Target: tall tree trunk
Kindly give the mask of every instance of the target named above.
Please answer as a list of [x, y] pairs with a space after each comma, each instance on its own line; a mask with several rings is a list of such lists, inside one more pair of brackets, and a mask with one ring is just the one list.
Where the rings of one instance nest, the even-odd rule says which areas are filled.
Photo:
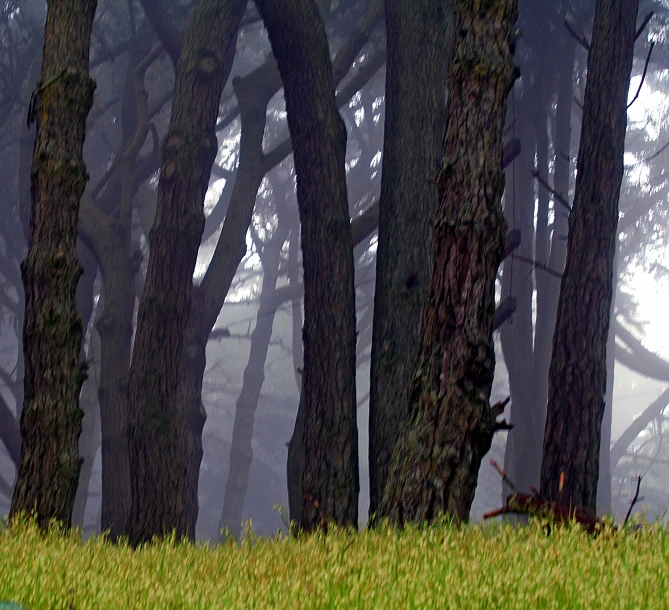
[[[606, 348], [606, 389], [604, 398], [605, 404], [600, 437], [599, 475], [597, 487], [597, 513], [604, 515], [611, 512], [612, 495], [611, 482], [611, 437], [613, 402], [613, 393], [614, 387], [616, 336], [614, 325], [610, 323], [609, 327]], [[616, 252], [613, 265], [613, 275], [612, 298], [610, 312], [610, 319], [614, 319], [618, 276], [618, 239], [616, 234]]]
[[79, 394], [85, 375], [85, 367], [80, 360], [82, 322], [76, 311], [75, 294], [81, 270], [76, 253], [78, 211], [87, 178], [83, 155], [87, 116], [93, 102], [94, 83], [89, 75], [89, 53], [92, 25], [97, 2], [93, 0], [50, 0], [48, 7], [41, 76], [32, 101], [35, 105], [28, 121], [35, 120], [37, 127], [31, 181], [33, 198], [28, 253], [22, 265], [26, 304], [23, 338], [25, 368], [24, 385], [24, 405], [20, 421], [22, 442], [20, 463], [9, 516], [33, 509], [39, 526], [45, 530], [53, 517], [70, 528], [80, 468], [78, 445], [82, 416], [79, 406]]
[[582, 506], [595, 510], [599, 464], [600, 436], [606, 386], [606, 352], [613, 284], [613, 263], [617, 231], [619, 194], [623, 173], [624, 144], [627, 119], [627, 99], [633, 56], [638, 0], [597, 0], [591, 45], [588, 56], [588, 73], [585, 93], [580, 151], [578, 158], [574, 205], [570, 215], [566, 265], [560, 292], [549, 379], [549, 395], [541, 474], [541, 489], [544, 496], [574, 506]]
[[438, 166], [446, 120], [446, 87], [452, 50], [453, 2], [440, 0], [385, 0], [387, 53], [384, 139], [371, 364], [369, 420], [370, 517], [375, 512], [382, 499], [392, 452], [407, 416], [410, 381], [416, 366], [420, 347], [421, 317], [429, 285], [430, 259], [432, 255], [431, 221], [437, 206], [437, 186], [426, 178], [435, 173]]
[[[255, 414], [264, 380], [264, 369], [270, 342], [275, 314], [277, 310], [273, 305], [275, 289], [279, 274], [279, 268], [283, 246], [289, 233], [284, 211], [278, 210], [279, 220], [276, 232], [262, 248], [261, 258], [263, 270], [262, 286], [259, 307], [256, 319], [256, 325], [252, 333], [248, 363], [244, 371], [244, 381], [236, 406], [230, 454], [230, 463], [219, 530], [227, 527], [231, 535], [237, 539], [240, 535], [243, 510], [248, 484], [250, 467], [253, 459], [252, 440]], [[275, 201], [282, 198], [282, 194], [273, 188]]]
[[297, 196], [301, 222], [305, 293], [304, 356], [304, 369], [301, 399], [305, 416], [304, 441], [305, 460], [302, 481], [303, 498], [299, 526], [306, 531], [311, 531], [330, 518], [339, 525], [357, 525], [359, 481], [355, 388], [355, 303], [353, 254], [346, 187], [345, 163], [346, 131], [336, 106], [329, 50], [323, 22], [313, 0], [258, 0], [256, 4], [266, 26], [282, 78], [297, 179]]
[[135, 302], [134, 282], [142, 260], [141, 252], [137, 248], [131, 255], [132, 203], [134, 190], [132, 180], [135, 161], [148, 133], [149, 124], [146, 92], [144, 88], [144, 74], [151, 62], [152, 54], [145, 43], [137, 43], [131, 49], [123, 100], [123, 150], [118, 169], [121, 186], [121, 195], [117, 211], [112, 218], [107, 217], [98, 234], [99, 254], [103, 284], [102, 308], [95, 326], [99, 334], [101, 354], [98, 394], [100, 407], [102, 496], [101, 503], [101, 530], [109, 532], [110, 540], [116, 540], [124, 533], [131, 500], [127, 426], [128, 400], [128, 374], [132, 347], [133, 317]]
[[[251, 219], [257, 192], [264, 175], [291, 153], [290, 140], [285, 140], [264, 156], [262, 146], [267, 104], [281, 87], [281, 80], [275, 63], [272, 58], [245, 77], [235, 80], [233, 84], [238, 100], [241, 122], [240, 159], [232, 195], [220, 236], [210, 264], [200, 286], [194, 289], [192, 311], [188, 323], [179, 381], [179, 391], [188, 423], [184, 427], [187, 459], [186, 468], [187, 487], [186, 508], [187, 531], [194, 534], [198, 511], [197, 494], [199, 471], [202, 454], [202, 430], [207, 416], [201, 403], [202, 382], [206, 364], [205, 351], [209, 335], [215, 324], [239, 264], [246, 252], [246, 236]], [[334, 77], [336, 85], [344, 78], [379, 19], [382, 11], [382, 0], [372, 0], [347, 41], [338, 51], [334, 64]], [[369, 79], [382, 63], [375, 59], [363, 65], [367, 67], [359, 76]], [[341, 104], [348, 102], [358, 88], [349, 86], [343, 88], [337, 101]], [[291, 473], [291, 454], [289, 449], [288, 469]]]
[[443, 511], [457, 519], [468, 519], [482, 457], [489, 450], [495, 430], [506, 425], [495, 422], [503, 407], [489, 405], [495, 362], [492, 334], [495, 318], [495, 278], [504, 254], [506, 224], [500, 203], [505, 181], [501, 166], [506, 100], [517, 73], [512, 60], [511, 34], [517, 15], [517, 0], [493, 0], [483, 3], [472, 0], [456, 0], [454, 25], [457, 41], [449, 78], [449, 116], [441, 171], [438, 178], [439, 206], [434, 221], [434, 258], [429, 295], [423, 318], [423, 340], [419, 364], [412, 383], [410, 419], [395, 448], [384, 497], [377, 513], [396, 524], [431, 520]]
[[192, 279], [204, 224], [203, 204], [217, 147], [215, 128], [221, 94], [230, 72], [237, 32], [247, 0], [201, 0], [194, 8], [186, 30], [182, 52], [176, 68], [174, 96], [169, 128], [162, 147], [162, 167], [159, 181], [156, 216], [150, 235], [151, 246], [144, 292], [139, 306], [136, 335], [129, 377], [128, 441], [132, 500], [127, 523], [127, 531], [131, 544], [136, 545], [175, 530], [178, 536], [186, 535], [185, 513], [186, 485], [183, 428], [184, 418], [178, 395], [178, 380], [185, 330], [191, 307]]

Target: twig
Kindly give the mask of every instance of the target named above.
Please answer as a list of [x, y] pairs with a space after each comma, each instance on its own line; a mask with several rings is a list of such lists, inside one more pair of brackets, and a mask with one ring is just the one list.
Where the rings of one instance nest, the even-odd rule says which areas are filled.
[[628, 509], [625, 519], [623, 523], [623, 527], [625, 527], [628, 521], [631, 514], [633, 508], [638, 499], [640, 489], [641, 477], [642, 476], [638, 476], [636, 491], [634, 496]]
[[650, 11], [646, 16], [639, 27], [637, 31], [635, 36], [635, 40], [639, 38], [648, 24], [651, 18], [653, 17], [654, 13], [653, 11]]
[[590, 45], [586, 39], [584, 35], [579, 35], [572, 27], [566, 19], [564, 22], [565, 27], [575, 40], [588, 51], [590, 50]]
[[627, 108], [629, 108], [635, 102], [639, 95], [645, 79], [649, 62], [655, 42], [651, 42], [650, 46], [645, 63], [640, 83], [635, 95], [632, 100], [628, 103]]
[[542, 186], [550, 193], [557, 202], [564, 206], [567, 210], [571, 211], [572, 208], [568, 201], [565, 200], [561, 194], [556, 192], [550, 185], [541, 175], [539, 169], [533, 169], [532, 174], [539, 183]]
[[503, 482], [505, 482], [510, 489], [516, 493], [518, 493], [518, 490], [512, 481], [498, 464], [495, 460], [491, 460], [490, 463], [496, 470], [502, 478]]

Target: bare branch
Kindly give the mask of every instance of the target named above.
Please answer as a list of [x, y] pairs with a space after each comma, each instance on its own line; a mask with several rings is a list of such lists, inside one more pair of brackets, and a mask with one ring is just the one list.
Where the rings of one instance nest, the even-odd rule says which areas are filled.
[[590, 51], [590, 44], [586, 39], [583, 33], [579, 35], [573, 28], [566, 19], [564, 22], [565, 27], [575, 40], [582, 46], [583, 46], [586, 51]]
[[652, 52], [655, 43], [651, 42], [649, 50], [646, 59], [640, 83], [635, 95], [632, 100], [628, 103], [627, 108], [628, 108], [635, 102], [639, 95], [645, 79], [649, 62], [651, 57]]

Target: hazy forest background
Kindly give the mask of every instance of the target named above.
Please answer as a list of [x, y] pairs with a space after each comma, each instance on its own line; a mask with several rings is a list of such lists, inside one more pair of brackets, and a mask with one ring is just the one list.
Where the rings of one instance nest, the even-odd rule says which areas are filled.
[[[196, 494], [189, 506], [198, 538], [218, 539], [221, 526], [238, 535], [242, 520], [252, 519], [255, 530], [272, 534], [283, 524], [273, 505], [289, 506], [287, 464], [300, 401], [303, 315], [300, 233], [292, 152], [280, 79], [263, 23], [253, 2], [240, 17], [234, 62], [220, 101], [216, 129], [218, 148], [205, 200], [206, 223], [194, 275], [193, 306], [186, 330], [185, 352], [193, 361], [191, 393], [201, 397], [186, 419], [202, 457]], [[86, 130], [84, 158], [90, 178], [80, 207], [78, 256], [84, 271], [77, 293], [77, 306], [85, 327], [84, 352], [90, 368], [80, 396], [84, 416], [79, 448], [83, 460], [72, 521], [89, 535], [123, 520], [130, 500], [122, 496], [125, 416], [119, 396], [127, 385], [131, 342], [149, 257], [149, 232], [154, 220], [162, 142], [168, 128], [174, 88], [174, 68], [194, 1], [99, 1], [91, 39], [90, 71], [97, 87]], [[494, 335], [497, 360], [491, 403], [512, 397], [506, 416], [516, 428], [497, 434], [481, 468], [471, 519], [500, 505], [508, 492], [488, 461], [495, 458], [521, 489], [539, 483], [547, 386], [554, 318], [566, 248], [566, 207], [572, 202], [585, 86], [587, 52], [595, 6], [594, 0], [520, 0], [515, 61], [521, 73], [509, 97], [504, 135], [506, 188], [503, 202], [509, 230], [520, 230], [520, 242], [500, 268], [497, 285], [500, 323]], [[669, 125], [666, 83], [669, 72], [669, 2], [640, 1], [639, 22], [652, 10], [653, 16], [635, 46], [630, 101], [644, 82], [629, 110], [616, 259], [615, 293], [608, 354], [608, 384], [602, 438], [598, 510], [624, 516], [638, 476], [642, 474], [644, 503], [650, 518], [663, 517], [669, 505], [669, 443], [663, 441], [669, 395], [667, 213]], [[366, 523], [370, 501], [368, 446], [370, 381], [385, 108], [387, 47], [381, 0], [318, 0], [331, 52], [337, 103], [346, 127], [346, 181], [354, 247], [356, 331], [356, 391], [360, 497], [357, 509], [359, 525]], [[34, 129], [25, 127], [29, 101], [40, 74], [46, 2], [38, 0], [4, 0], [0, 28], [0, 168], [3, 212], [0, 216], [0, 512], [9, 511], [20, 453], [19, 416], [24, 399], [22, 332], [25, 302], [19, 265], [26, 255]], [[399, 268], [401, 291], [429, 276], [429, 269], [413, 269], [407, 257], [384, 264]], [[409, 147], [426, 137], [419, 125], [413, 139], [410, 131], [396, 134], [395, 146]], [[423, 34], [418, 28], [412, 37], [393, 41], [421, 53]], [[443, 126], [431, 170], [423, 172], [426, 185], [437, 177]], [[447, 44], [431, 59], [435, 67], [448, 64]], [[390, 329], [396, 351], [408, 340], [400, 329]], [[431, 95], [439, 95], [444, 79], [425, 81]], [[149, 103], [137, 90], [142, 81]], [[429, 40], [444, 35], [435, 28]], [[110, 488], [103, 489], [103, 469]]]

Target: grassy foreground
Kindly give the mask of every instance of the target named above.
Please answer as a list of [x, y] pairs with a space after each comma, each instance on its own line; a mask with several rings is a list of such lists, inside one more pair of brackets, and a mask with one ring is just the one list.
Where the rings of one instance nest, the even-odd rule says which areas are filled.
[[402, 533], [384, 527], [358, 534], [340, 531], [300, 538], [250, 539], [238, 546], [233, 542], [213, 547], [169, 541], [132, 550], [125, 545], [113, 546], [98, 538], [82, 543], [77, 533], [63, 536], [54, 531], [43, 537], [34, 525], [20, 524], [0, 529], [0, 600], [19, 602], [27, 609], [56, 608], [67, 610], [202, 608], [287, 609], [343, 608], [348, 609], [477, 608], [532, 609], [553, 608], [588, 609], [669, 608], [669, 530], [656, 525], [634, 533], [608, 532], [592, 539], [575, 526], [557, 529], [547, 538], [538, 524], [518, 529], [507, 526], [484, 527], [479, 526], [408, 528]]

